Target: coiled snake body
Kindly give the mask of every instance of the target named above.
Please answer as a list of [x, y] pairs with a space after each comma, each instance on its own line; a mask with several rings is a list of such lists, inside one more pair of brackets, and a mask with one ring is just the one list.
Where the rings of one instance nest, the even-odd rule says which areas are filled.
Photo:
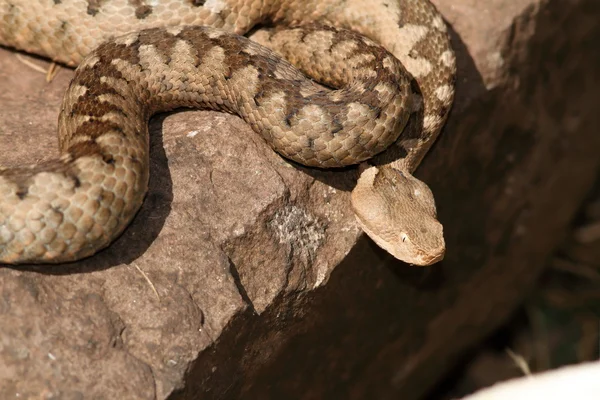
[[[0, 0], [0, 43], [79, 67], [64, 97], [59, 120], [60, 158], [46, 163], [0, 170], [0, 263], [56, 263], [81, 259], [105, 247], [124, 230], [142, 204], [148, 181], [148, 120], [153, 113], [184, 107], [208, 108], [238, 114], [282, 156], [313, 167], [337, 167], [361, 163], [393, 144], [394, 161], [379, 160], [378, 166], [365, 166], [351, 198], [360, 226], [381, 246], [401, 260], [425, 266], [443, 258], [444, 240], [430, 189], [410, 175], [438, 135], [452, 103], [455, 62], [443, 20], [432, 5], [424, 0], [152, 0]], [[252, 38], [276, 51], [314, 79], [339, 90], [323, 90], [270, 50], [240, 36], [263, 21], [292, 28], [257, 31]], [[371, 39], [349, 31], [334, 29], [329, 26], [355, 30]], [[371, 40], [381, 43], [389, 52]]]

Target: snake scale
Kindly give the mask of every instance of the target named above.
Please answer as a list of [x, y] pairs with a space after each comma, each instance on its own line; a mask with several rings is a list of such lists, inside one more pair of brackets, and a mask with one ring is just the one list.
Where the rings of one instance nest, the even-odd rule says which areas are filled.
[[[411, 175], [435, 140], [446, 119], [454, 96], [455, 60], [444, 21], [432, 4], [425, 0], [0, 0], [0, 44], [43, 56], [78, 68], [64, 97], [58, 127], [60, 158], [39, 164], [0, 169], [0, 263], [58, 263], [82, 259], [109, 245], [127, 226], [144, 200], [148, 182], [148, 121], [153, 113], [184, 107], [214, 109], [239, 115], [281, 155], [310, 167], [331, 168], [361, 163], [361, 175], [352, 194], [352, 206], [360, 226], [376, 243], [401, 260], [424, 266], [442, 260], [445, 249], [442, 226], [436, 219], [435, 201], [429, 188]], [[274, 29], [260, 28], [248, 39], [242, 36], [257, 26], [273, 25]], [[393, 160], [376, 156], [389, 145]], [[299, 69], [317, 81], [335, 89], [323, 88], [304, 76]], [[370, 165], [364, 161], [376, 157]]]

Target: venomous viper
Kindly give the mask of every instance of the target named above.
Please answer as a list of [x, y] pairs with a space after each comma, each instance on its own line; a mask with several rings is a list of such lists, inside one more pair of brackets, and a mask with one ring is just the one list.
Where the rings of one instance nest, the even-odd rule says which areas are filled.
[[[452, 103], [454, 92], [455, 59], [442, 17], [427, 0], [0, 0], [0, 44], [79, 66], [66, 93], [59, 118], [59, 142], [61, 158], [40, 164], [0, 170], [0, 263], [59, 263], [86, 257], [105, 247], [124, 230], [142, 204], [148, 186], [148, 120], [153, 113], [184, 107], [210, 108], [238, 114], [282, 156], [312, 167], [337, 167], [364, 162], [391, 145], [394, 159], [376, 158], [374, 164], [363, 164], [362, 173], [352, 194], [352, 206], [361, 227], [375, 242], [401, 260], [418, 265], [429, 265], [443, 258], [445, 248], [441, 223], [437, 222], [434, 198], [428, 187], [411, 175], [438, 135]], [[257, 25], [266, 23], [293, 28], [256, 31], [251, 38], [276, 51], [315, 80], [340, 90], [322, 89], [269, 50], [241, 36]]]

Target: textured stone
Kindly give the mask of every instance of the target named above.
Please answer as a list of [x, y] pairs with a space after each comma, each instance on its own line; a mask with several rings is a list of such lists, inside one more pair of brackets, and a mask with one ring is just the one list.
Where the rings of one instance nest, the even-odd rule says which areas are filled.
[[[442, 136], [417, 173], [433, 188], [449, 249], [445, 260], [435, 267], [415, 269], [393, 260], [360, 235], [349, 209], [348, 194], [355, 172], [317, 172], [291, 165], [273, 153], [236, 117], [210, 112], [187, 111], [155, 118], [150, 126], [153, 134], [150, 192], [141, 212], [119, 240], [100, 254], [73, 265], [0, 270], [0, 394], [1, 398], [52, 396], [59, 398], [264, 398], [417, 398], [423, 395], [465, 350], [503, 322], [531, 289], [593, 181], [600, 162], [600, 121], [596, 101], [600, 69], [598, 54], [600, 4], [595, 0], [435, 1], [451, 25], [459, 63], [457, 102]], [[14, 53], [0, 49], [0, 144], [2, 165], [49, 158], [57, 147], [54, 133], [60, 98], [72, 72], [64, 69], [51, 84], [17, 60]]]
[[[78, 392], [87, 396], [161, 398], [183, 385], [183, 374], [201, 350], [217, 339], [231, 319], [249, 309], [251, 314], [263, 312], [279, 296], [311, 290], [325, 283], [332, 270], [349, 251], [360, 232], [348, 207], [349, 193], [322, 183], [335, 177], [336, 173], [313, 171], [314, 178], [280, 158], [237, 117], [215, 112], [190, 111], [159, 116], [151, 122], [152, 169], [149, 194], [140, 213], [122, 237], [102, 253], [83, 261], [68, 265], [0, 269], [1, 293], [0, 322], [0, 398], [47, 393], [74, 397]], [[62, 94], [73, 72], [65, 69], [48, 85], [43, 74], [26, 67], [12, 51], [0, 50], [0, 81], [4, 87], [0, 96], [0, 146], [3, 166], [49, 159], [56, 155], [55, 124]], [[352, 176], [342, 176], [336, 184], [351, 188]], [[35, 61], [46, 69], [48, 63]]]

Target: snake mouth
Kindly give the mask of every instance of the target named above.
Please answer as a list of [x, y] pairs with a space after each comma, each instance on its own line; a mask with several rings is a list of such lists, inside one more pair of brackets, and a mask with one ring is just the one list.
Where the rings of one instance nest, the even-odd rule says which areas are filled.
[[367, 226], [357, 217], [357, 221], [362, 230], [380, 247], [388, 252], [395, 258], [410, 265], [419, 266], [428, 266], [436, 263], [442, 260], [445, 254], [445, 245], [443, 244], [434, 251], [426, 251], [410, 246], [403, 242], [399, 242], [386, 240], [380, 235], [377, 234]]
[[385, 249], [389, 252], [396, 258], [412, 266], [427, 267], [443, 260], [445, 255], [445, 247], [442, 247], [434, 251], [427, 251], [419, 250], [407, 251], [405, 248], [399, 249], [395, 246], [388, 245]]
[[445, 255], [445, 248], [441, 248], [438, 252], [433, 253], [433, 255], [430, 253], [426, 253], [422, 252], [419, 257], [414, 258], [417, 262], [410, 263], [413, 265], [420, 266], [429, 266], [443, 260]]
[[[436, 246], [428, 246], [426, 250], [422, 248], [416, 248], [415, 252], [417, 253], [413, 260], [412, 264], [418, 266], [429, 266], [441, 261], [444, 259], [446, 250], [445, 241], [443, 237], [442, 231], [441, 230], [438, 237], [437, 235], [437, 241]], [[439, 224], [439, 225], [441, 229], [441, 224]]]

